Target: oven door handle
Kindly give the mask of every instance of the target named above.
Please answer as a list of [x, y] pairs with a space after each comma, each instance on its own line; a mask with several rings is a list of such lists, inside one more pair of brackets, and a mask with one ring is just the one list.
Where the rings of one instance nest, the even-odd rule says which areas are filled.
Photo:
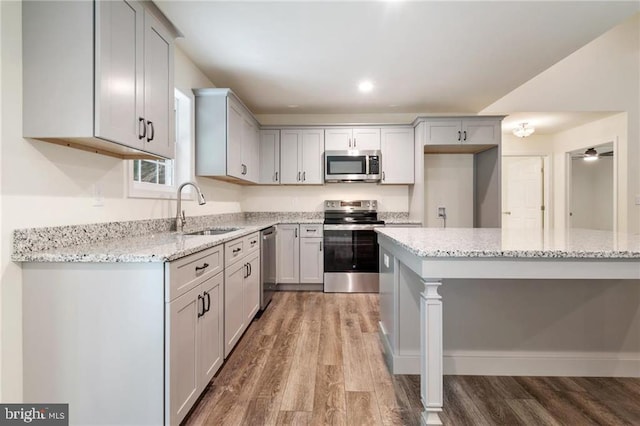
[[343, 225], [328, 225], [324, 224], [324, 230], [372, 230], [379, 227], [384, 227], [384, 224], [365, 224]]

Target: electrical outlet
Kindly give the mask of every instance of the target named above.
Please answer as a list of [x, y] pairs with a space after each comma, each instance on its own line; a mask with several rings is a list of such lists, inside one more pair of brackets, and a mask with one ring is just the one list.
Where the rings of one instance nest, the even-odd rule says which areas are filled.
[[96, 207], [103, 207], [104, 205], [104, 200], [102, 192], [102, 188], [100, 184], [98, 183], [93, 185], [93, 206]]
[[438, 207], [438, 217], [441, 218], [445, 218], [446, 216], [446, 208], [444, 207]]
[[635, 205], [640, 205], [640, 195], [636, 195], [635, 198]]

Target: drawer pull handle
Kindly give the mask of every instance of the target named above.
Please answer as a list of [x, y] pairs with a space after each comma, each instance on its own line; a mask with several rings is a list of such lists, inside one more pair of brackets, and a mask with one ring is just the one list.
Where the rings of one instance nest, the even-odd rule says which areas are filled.
[[315, 229], [306, 229], [306, 232], [317, 232], [317, 230]]
[[241, 248], [237, 248], [233, 250], [233, 254], [235, 255], [236, 254], [242, 250]]
[[196, 272], [203, 270], [204, 270], [209, 267], [209, 264], [207, 263], [205, 263], [201, 266], [196, 266], [195, 268]]
[[251, 276], [252, 274], [252, 268], [250, 263], [247, 264], [248, 268], [248, 276]]
[[251, 241], [252, 246], [253, 245], [257, 243], [257, 240], [252, 240], [254, 241]]

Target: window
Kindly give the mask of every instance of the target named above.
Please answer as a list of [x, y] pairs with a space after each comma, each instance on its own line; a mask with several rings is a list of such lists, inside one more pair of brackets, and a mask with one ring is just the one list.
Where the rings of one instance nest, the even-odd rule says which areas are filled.
[[175, 160], [147, 159], [132, 160], [128, 162], [127, 179], [129, 183], [128, 197], [133, 198], [175, 198], [178, 183], [192, 180], [191, 143], [191, 118], [192, 114], [191, 99], [176, 89], [175, 94]]

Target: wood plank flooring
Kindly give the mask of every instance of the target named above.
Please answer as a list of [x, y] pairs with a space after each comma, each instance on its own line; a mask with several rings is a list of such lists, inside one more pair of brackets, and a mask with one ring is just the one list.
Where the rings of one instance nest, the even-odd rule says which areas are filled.
[[[385, 365], [377, 330], [378, 314], [377, 294], [328, 294], [313, 292], [279, 292], [263, 315], [254, 321], [185, 421], [184, 425], [419, 425], [421, 411], [419, 375], [390, 375]], [[612, 378], [445, 376], [444, 385], [445, 408], [441, 418], [446, 425], [640, 425], [640, 379]]]

